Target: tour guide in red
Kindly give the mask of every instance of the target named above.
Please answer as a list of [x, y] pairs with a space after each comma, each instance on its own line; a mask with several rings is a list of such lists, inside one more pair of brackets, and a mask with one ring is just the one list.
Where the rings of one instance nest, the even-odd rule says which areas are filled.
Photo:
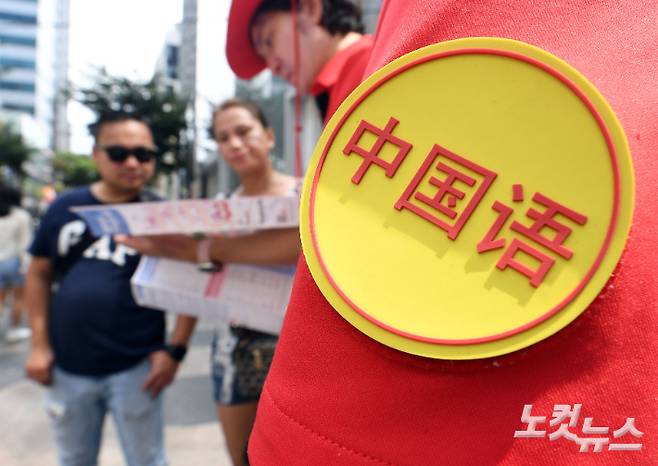
[[309, 0], [299, 1], [300, 11], [297, 17], [300, 44], [298, 62], [296, 66], [293, 41], [292, 16], [290, 12], [291, 0], [249, 0], [232, 2], [227, 41], [227, 58], [234, 72], [242, 79], [250, 79], [267, 67], [275, 74], [293, 84], [295, 71], [299, 74], [297, 85], [300, 91], [314, 96], [324, 118], [328, 119], [348, 94], [361, 82], [373, 41], [372, 36], [364, 34], [359, 9], [346, 0]]
[[[354, 328], [331, 307], [315, 284], [302, 256], [276, 355], [261, 398], [256, 423], [249, 443], [249, 460], [253, 465], [453, 465], [590, 464], [595, 465], [658, 464], [658, 337], [656, 273], [658, 266], [655, 244], [657, 200], [655, 186], [658, 146], [658, 63], [654, 55], [658, 39], [658, 7], [652, 2], [577, 1], [535, 2], [412, 0], [384, 2], [368, 67], [359, 79], [345, 67], [336, 78], [338, 85], [353, 88], [364, 77], [403, 54], [429, 44], [457, 38], [483, 36], [512, 38], [532, 44], [559, 56], [585, 75], [610, 103], [626, 132], [636, 173], [636, 199], [632, 230], [623, 256], [608, 284], [584, 313], [560, 332], [523, 350], [495, 358], [466, 361], [436, 360], [414, 356], [382, 345]], [[579, 452], [579, 446], [563, 437], [558, 440], [513, 438], [515, 431], [527, 428], [520, 417], [526, 404], [533, 404], [532, 416], [546, 416], [545, 431], [555, 406], [582, 404], [582, 413], [572, 431], [582, 435], [584, 417], [593, 417], [593, 426], [608, 426], [610, 440], [643, 445], [630, 451]], [[234, 1], [229, 22], [228, 55], [236, 74], [249, 77], [266, 66], [245, 38], [257, 1]], [[612, 435], [629, 418], [634, 418], [635, 433], [619, 440]]]

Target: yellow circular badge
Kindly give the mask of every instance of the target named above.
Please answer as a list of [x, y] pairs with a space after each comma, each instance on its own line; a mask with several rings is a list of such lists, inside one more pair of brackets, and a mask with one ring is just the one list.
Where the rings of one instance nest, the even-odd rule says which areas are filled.
[[621, 256], [631, 223], [633, 203], [633, 173], [629, 151], [622, 128], [608, 104], [592, 84], [568, 64], [539, 48], [506, 39], [475, 38], [457, 40], [428, 46], [401, 57], [373, 74], [347, 98], [328, 124], [318, 144], [303, 188], [301, 228], [303, 249], [313, 277], [332, 306], [356, 328], [384, 344], [409, 353], [443, 359], [473, 359], [505, 354], [532, 344], [560, 330], [582, 313], [602, 289]]

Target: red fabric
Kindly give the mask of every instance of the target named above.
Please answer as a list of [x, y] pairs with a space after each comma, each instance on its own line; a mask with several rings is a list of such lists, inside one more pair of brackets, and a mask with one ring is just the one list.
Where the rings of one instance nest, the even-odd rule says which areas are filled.
[[[453, 38], [482, 35], [514, 38], [542, 47], [571, 63], [593, 82], [612, 105], [626, 131], [634, 160], [637, 189], [633, 230], [620, 264], [605, 289], [585, 313], [561, 332], [529, 348], [504, 357], [472, 362], [436, 361], [407, 355], [383, 346], [354, 329], [330, 307], [311, 278], [304, 260], [300, 261], [291, 300], [275, 358], [265, 386], [248, 452], [252, 465], [359, 465], [382, 464], [409, 465], [518, 465], [527, 464], [658, 465], [658, 317], [656, 275], [658, 264], [655, 242], [658, 201], [656, 185], [658, 155], [658, 1], [556, 0], [549, 2], [488, 0], [450, 1], [411, 0], [386, 2], [368, 68], [371, 72], [401, 54], [427, 44]], [[585, 416], [594, 417], [594, 424], [618, 429], [628, 417], [636, 417], [636, 427], [643, 432], [641, 452], [579, 453], [577, 444], [563, 439], [513, 439], [514, 431], [526, 427], [519, 421], [524, 403], [534, 403], [534, 414], [550, 416], [554, 404], [583, 404], [579, 428]], [[631, 442], [636, 439], [628, 436], [618, 441]]]
[[316, 77], [311, 89], [311, 94], [317, 95], [323, 92], [330, 91], [327, 113], [328, 119], [342, 102], [361, 81], [368, 61], [373, 44], [373, 36], [365, 35], [360, 39], [334, 55], [325, 65]]
[[[337, 53], [324, 65], [313, 81], [311, 88], [311, 95], [317, 95], [329, 91], [331, 98], [327, 112], [328, 115], [333, 114], [338, 106], [361, 81], [364, 71], [370, 57], [370, 51], [372, 48], [373, 40], [372, 36], [365, 35], [360, 39]], [[331, 104], [333, 100], [334, 105]]]

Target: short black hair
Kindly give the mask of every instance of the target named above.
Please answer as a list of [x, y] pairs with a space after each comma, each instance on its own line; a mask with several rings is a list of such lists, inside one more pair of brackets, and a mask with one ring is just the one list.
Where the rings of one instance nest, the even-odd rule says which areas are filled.
[[142, 115], [135, 113], [123, 111], [107, 111], [99, 114], [96, 121], [88, 125], [89, 132], [93, 136], [95, 141], [97, 142], [100, 131], [105, 124], [116, 123], [127, 121], [136, 121], [145, 124], [150, 129], [150, 121]]
[[13, 188], [8, 186], [0, 185], [0, 217], [3, 217], [9, 214], [9, 213], [13, 207], [19, 207], [21, 204], [21, 198], [22, 196], [19, 190]]
[[[344, 35], [350, 32], [364, 33], [365, 27], [362, 18], [361, 8], [354, 3], [348, 0], [322, 0], [322, 11], [321, 26], [325, 28], [331, 35]], [[251, 20], [251, 26], [255, 23], [259, 16], [269, 12], [286, 11], [290, 11], [292, 7], [292, 0], [263, 0], [255, 12]]]

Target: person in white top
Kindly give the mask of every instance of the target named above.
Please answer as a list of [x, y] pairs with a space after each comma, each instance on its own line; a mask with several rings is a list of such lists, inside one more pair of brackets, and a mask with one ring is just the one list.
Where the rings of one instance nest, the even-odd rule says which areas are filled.
[[10, 321], [10, 327], [4, 337], [9, 342], [14, 342], [30, 337], [30, 332], [29, 328], [22, 326], [23, 302], [23, 291], [24, 275], [22, 269], [23, 258], [31, 240], [31, 232], [30, 217], [28, 213], [20, 207], [20, 194], [17, 190], [0, 185], [0, 314], [4, 309], [8, 297], [13, 297]]

